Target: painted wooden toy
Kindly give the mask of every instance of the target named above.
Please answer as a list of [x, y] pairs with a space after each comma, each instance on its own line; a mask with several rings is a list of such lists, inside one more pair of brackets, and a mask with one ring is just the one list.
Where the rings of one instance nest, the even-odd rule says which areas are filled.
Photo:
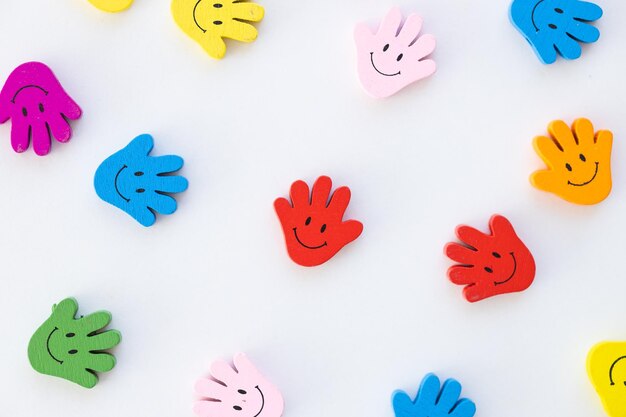
[[547, 169], [534, 172], [530, 177], [530, 181], [533, 186], [544, 191], [552, 192], [567, 201], [578, 204], [589, 205], [596, 204], [602, 201], [610, 194], [612, 186], [611, 171], [611, 155], [613, 139], [612, 133], [607, 130], [602, 130], [595, 133], [592, 123], [587, 119], [579, 118], [574, 123], [571, 129], [562, 121], [553, 121], [548, 127], [550, 137], [539, 136], [534, 139], [533, 145], [536, 152], [547, 165]]
[[81, 109], [64, 90], [50, 68], [39, 62], [28, 62], [17, 67], [8, 78], [0, 93], [0, 124], [12, 119], [11, 134], [11, 143], [14, 151], [20, 153], [28, 150], [31, 140], [36, 155], [47, 155], [50, 151], [53, 136], [58, 142], [64, 143], [70, 140], [73, 133], [68, 120], [77, 120], [82, 114]]
[[226, 52], [226, 44], [224, 38], [232, 39], [243, 42], [253, 42], [257, 37], [257, 28], [246, 22], [260, 22], [264, 16], [264, 8], [257, 4], [243, 0], [173, 0], [171, 6], [173, 17], [180, 28], [189, 36], [201, 45], [210, 56], [216, 59], [222, 59]]
[[311, 193], [306, 182], [300, 180], [293, 183], [290, 192], [290, 200], [283, 198], [276, 199], [274, 203], [275, 210], [281, 223], [289, 256], [297, 264], [308, 267], [319, 265], [327, 261], [346, 245], [356, 239], [362, 233], [363, 227], [361, 222], [354, 220], [342, 221], [351, 197], [351, 193], [348, 187], [339, 187], [331, 196], [332, 182], [328, 176], [321, 176], [316, 180]]
[[283, 414], [284, 404], [281, 392], [261, 374], [244, 353], [238, 353], [234, 357], [232, 366], [224, 361], [216, 361], [211, 366], [211, 373], [209, 377], [200, 379], [196, 382], [195, 389], [198, 395], [204, 398], [195, 404], [193, 412], [200, 417], [279, 417]]
[[531, 285], [535, 276], [535, 263], [532, 254], [517, 235], [510, 222], [504, 217], [500, 215], [493, 215], [489, 221], [490, 231], [488, 235], [468, 226], [457, 226], [456, 235], [462, 243], [448, 243], [444, 249], [446, 256], [459, 263], [447, 269], [450, 281], [458, 285], [464, 285], [463, 294], [467, 301], [474, 302], [496, 295], [507, 293], [523, 291]]
[[59, 377], [73, 382], [87, 388], [93, 388], [98, 382], [97, 372], [107, 372], [113, 369], [116, 363], [115, 358], [112, 354], [105, 352], [119, 344], [121, 340], [121, 333], [115, 330], [102, 331], [111, 321], [111, 314], [105, 311], [101, 311], [77, 318], [78, 304], [73, 298], [68, 298], [53, 306], [51, 316], [39, 327], [30, 340], [28, 347], [28, 358], [33, 368], [43, 374]]
[[357, 49], [357, 69], [361, 83], [366, 91], [373, 97], [380, 98], [391, 96], [410, 84], [432, 75], [436, 70], [435, 61], [426, 58], [434, 51], [436, 45], [435, 36], [428, 34], [419, 36], [423, 21], [421, 17], [416, 14], [409, 15], [404, 23], [401, 11], [397, 8], [392, 8], [385, 17], [375, 34], [364, 22], [357, 25], [354, 32], [354, 37]]
[[594, 346], [590, 351], [587, 358], [587, 372], [592, 384], [600, 397], [606, 413], [611, 417], [622, 417], [626, 416], [626, 403], [623, 398], [626, 398], [626, 342], [603, 342]]
[[90, 3], [100, 10], [112, 13], [115, 13], [123, 11], [129, 8], [132, 4], [134, 0], [89, 0]]

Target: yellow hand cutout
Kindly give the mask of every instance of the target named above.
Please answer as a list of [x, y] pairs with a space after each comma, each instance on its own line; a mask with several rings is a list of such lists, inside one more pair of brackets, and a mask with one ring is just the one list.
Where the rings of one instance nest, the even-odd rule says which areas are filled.
[[242, 21], [258, 22], [263, 19], [264, 11], [262, 6], [242, 0], [173, 0], [171, 5], [172, 13], [176, 22], [183, 31], [202, 46], [211, 57], [221, 60], [226, 52], [226, 45], [223, 38], [229, 38], [244, 42], [253, 42], [257, 37], [257, 31], [255, 27]]
[[548, 128], [551, 137], [540, 136], [535, 138], [533, 142], [534, 149], [546, 164], [548, 169], [534, 172], [530, 179], [532, 185], [538, 189], [551, 192], [572, 203], [589, 205], [599, 203], [609, 195], [612, 186], [610, 161], [613, 137], [611, 132], [607, 130], [598, 131], [595, 135], [592, 123], [588, 119], [580, 118], [575, 121], [571, 130], [563, 121], [553, 121]]
[[104, 11], [113, 13], [118, 12], [125, 10], [130, 7], [134, 0], [89, 0], [90, 3], [99, 9]]
[[589, 353], [587, 359], [587, 373], [595, 389], [599, 395], [603, 404], [605, 410], [610, 417], [626, 417], [626, 342], [603, 342], [594, 346]]

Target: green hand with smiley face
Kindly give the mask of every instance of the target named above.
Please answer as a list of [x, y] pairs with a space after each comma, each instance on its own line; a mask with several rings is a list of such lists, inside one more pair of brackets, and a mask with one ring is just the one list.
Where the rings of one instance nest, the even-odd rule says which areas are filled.
[[116, 365], [115, 357], [105, 351], [117, 345], [121, 340], [121, 333], [116, 330], [101, 331], [110, 323], [112, 317], [110, 313], [105, 311], [100, 311], [76, 318], [78, 303], [72, 298], [68, 298], [53, 306], [51, 316], [39, 327], [30, 340], [28, 348], [28, 357], [33, 368], [40, 373], [60, 377], [76, 383], [86, 388], [93, 388], [98, 382], [97, 372], [108, 372]]

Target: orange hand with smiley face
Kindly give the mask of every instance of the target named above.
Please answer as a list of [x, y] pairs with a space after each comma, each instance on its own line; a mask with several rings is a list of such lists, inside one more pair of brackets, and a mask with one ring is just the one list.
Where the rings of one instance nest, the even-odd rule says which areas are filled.
[[278, 198], [274, 203], [275, 209], [282, 226], [289, 255], [293, 261], [300, 265], [309, 267], [319, 265], [327, 261], [346, 245], [356, 239], [362, 233], [363, 225], [359, 221], [353, 220], [343, 221], [343, 216], [349, 204], [351, 193], [348, 187], [339, 187], [331, 196], [332, 182], [328, 176], [321, 176], [316, 180], [311, 193], [306, 182], [300, 180], [293, 183], [290, 190], [291, 202], [284, 198]]
[[610, 193], [612, 186], [610, 161], [613, 137], [611, 132], [607, 130], [602, 130], [595, 133], [592, 123], [588, 119], [580, 118], [575, 121], [571, 129], [562, 121], [553, 121], [548, 128], [551, 137], [539, 136], [534, 139], [533, 145], [537, 153], [547, 165], [548, 169], [534, 172], [530, 179], [532, 185], [541, 190], [551, 192], [572, 203], [588, 205], [597, 204], [606, 198]]

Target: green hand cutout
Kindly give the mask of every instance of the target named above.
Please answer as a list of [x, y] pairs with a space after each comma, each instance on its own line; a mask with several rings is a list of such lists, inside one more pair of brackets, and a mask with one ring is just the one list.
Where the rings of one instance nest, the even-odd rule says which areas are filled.
[[87, 388], [92, 388], [98, 383], [96, 372], [107, 372], [113, 369], [116, 361], [114, 356], [103, 351], [116, 346], [121, 340], [121, 333], [116, 330], [100, 331], [110, 323], [112, 317], [109, 312], [101, 311], [75, 319], [79, 304], [72, 298], [68, 298], [53, 306], [51, 316], [39, 327], [30, 340], [28, 348], [28, 357], [33, 368], [40, 373], [60, 377], [76, 383]]

